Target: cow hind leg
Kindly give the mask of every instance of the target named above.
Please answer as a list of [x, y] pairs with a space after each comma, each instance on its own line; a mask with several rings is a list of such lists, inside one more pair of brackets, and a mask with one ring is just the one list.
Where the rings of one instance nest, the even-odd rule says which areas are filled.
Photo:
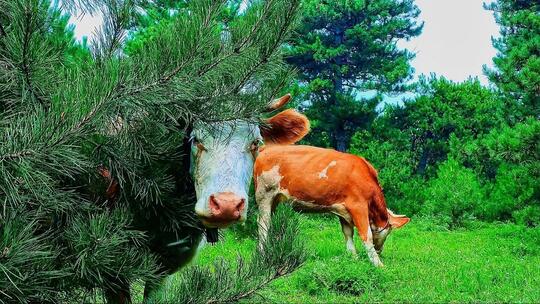
[[354, 228], [353, 225], [344, 219], [340, 217], [340, 221], [343, 234], [344, 234], [346, 245], [347, 250], [351, 252], [355, 257], [357, 254], [353, 239], [354, 232]]
[[380, 259], [380, 258], [375, 249], [373, 242], [373, 236], [371, 228], [369, 224], [369, 214], [368, 207], [367, 203], [360, 203], [356, 202], [356, 203], [348, 205], [347, 208], [353, 219], [355, 225], [362, 240], [367, 253], [368, 257], [373, 265], [377, 267], [381, 267], [384, 266]]

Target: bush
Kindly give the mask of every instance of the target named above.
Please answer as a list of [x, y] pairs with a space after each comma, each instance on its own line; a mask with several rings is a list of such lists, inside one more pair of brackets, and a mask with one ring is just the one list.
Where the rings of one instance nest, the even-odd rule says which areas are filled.
[[494, 183], [486, 185], [486, 189], [488, 194], [488, 198], [482, 207], [482, 217], [487, 220], [491, 221], [496, 220], [509, 220], [514, 218], [513, 213], [517, 210], [522, 209], [532, 203], [535, 190], [537, 186], [537, 181], [529, 175], [529, 167], [518, 165], [503, 164], [498, 170]]
[[343, 294], [347, 294], [365, 298], [369, 298], [369, 295], [384, 287], [384, 280], [383, 271], [374, 267], [369, 263], [360, 263], [355, 259], [351, 257], [346, 259], [336, 257], [321, 266], [314, 269], [312, 275], [306, 277], [306, 281], [310, 281], [308, 285], [315, 292], [314, 285], [316, 285], [318, 290], [325, 290], [332, 291]]
[[454, 159], [449, 159], [438, 167], [437, 173], [437, 177], [429, 182], [429, 185], [425, 192], [426, 201], [423, 209], [424, 213], [439, 216], [442, 220], [447, 222], [451, 228], [461, 226], [465, 220], [473, 217], [478, 207], [484, 198], [481, 186], [472, 170], [465, 168]]
[[513, 217], [516, 222], [516, 223], [524, 225], [530, 227], [539, 227], [540, 225], [540, 206], [528, 206], [520, 210], [513, 212]]

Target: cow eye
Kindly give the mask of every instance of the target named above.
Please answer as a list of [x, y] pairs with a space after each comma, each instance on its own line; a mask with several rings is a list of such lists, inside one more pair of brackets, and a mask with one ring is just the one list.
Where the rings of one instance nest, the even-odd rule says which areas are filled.
[[190, 139], [191, 142], [193, 146], [197, 147], [198, 149], [202, 151], [206, 151], [207, 150], [205, 146], [199, 141], [197, 137], [193, 136]]
[[261, 140], [259, 139], [255, 140], [251, 145], [250, 150], [253, 151], [259, 150], [257, 149], [263, 144]]

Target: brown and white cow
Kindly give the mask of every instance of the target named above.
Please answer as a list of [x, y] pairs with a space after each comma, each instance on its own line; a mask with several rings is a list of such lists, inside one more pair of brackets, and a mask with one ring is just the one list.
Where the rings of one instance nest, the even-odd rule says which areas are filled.
[[254, 173], [257, 203], [259, 207], [259, 235], [260, 247], [266, 240], [266, 236], [271, 214], [277, 203], [288, 201], [292, 203], [294, 208], [309, 212], [323, 212], [334, 213], [339, 217], [346, 242], [346, 248], [356, 256], [356, 251], [353, 241], [353, 227], [357, 228], [371, 262], [376, 266], [383, 266], [379, 256], [386, 238], [392, 229], [399, 228], [408, 223], [410, 219], [402, 215], [396, 215], [387, 209], [383, 193], [378, 181], [376, 170], [364, 158], [334, 150], [300, 145], [282, 145], [270, 144], [261, 148], [254, 167]]

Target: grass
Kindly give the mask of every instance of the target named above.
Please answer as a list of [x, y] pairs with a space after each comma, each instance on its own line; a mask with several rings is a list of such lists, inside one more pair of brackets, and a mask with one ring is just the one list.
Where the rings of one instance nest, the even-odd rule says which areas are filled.
[[[260, 296], [244, 302], [303, 303], [403, 302], [540, 302], [540, 229], [530, 229], [510, 224], [496, 224], [472, 223], [467, 229], [450, 231], [437, 226], [435, 220], [415, 219], [401, 230], [394, 231], [387, 240], [382, 257], [385, 267], [381, 269], [373, 268], [368, 261], [358, 237], [355, 241], [359, 254], [358, 258], [352, 257], [346, 250], [338, 218], [321, 215], [303, 215], [301, 219], [301, 231], [310, 252], [306, 263], [298, 270], [289, 276], [276, 280], [260, 292]], [[239, 254], [248, 255], [255, 249], [256, 241], [229, 229], [225, 234], [223, 242], [202, 249], [197, 259], [197, 264], [208, 264], [218, 257], [224, 257], [233, 261]]]

